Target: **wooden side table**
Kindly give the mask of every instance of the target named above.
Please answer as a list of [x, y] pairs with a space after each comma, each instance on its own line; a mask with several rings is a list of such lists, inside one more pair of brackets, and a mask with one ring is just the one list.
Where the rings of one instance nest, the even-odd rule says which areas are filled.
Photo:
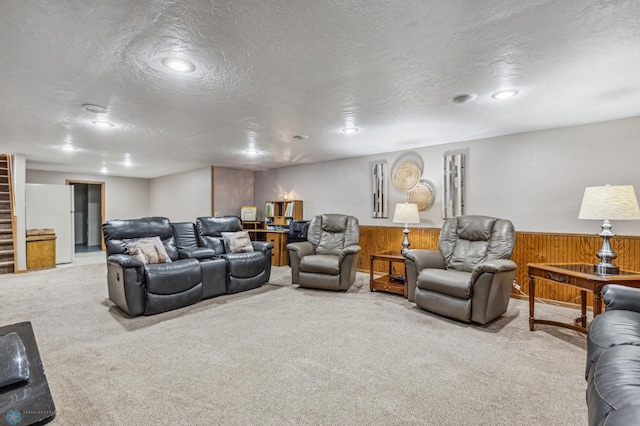
[[[396, 294], [403, 295], [404, 299], [408, 297], [406, 281], [406, 269], [404, 256], [394, 251], [385, 251], [387, 252], [382, 252], [370, 254], [370, 291], [376, 290]], [[380, 260], [388, 262], [388, 275], [387, 275], [374, 279], [373, 266], [375, 260]], [[402, 263], [403, 279], [392, 278], [393, 272], [393, 262], [398, 263]]]
[[[571, 329], [585, 333], [587, 332], [587, 319], [586, 315], [587, 299], [587, 292], [591, 292], [593, 296], [593, 318], [602, 312], [602, 303], [601, 289], [607, 284], [612, 283], [634, 287], [640, 287], [640, 273], [621, 270], [618, 275], [599, 275], [595, 273], [593, 264], [579, 263], [551, 264], [535, 264], [527, 264], [529, 279], [529, 320], [530, 330], [534, 331], [534, 324], [544, 324], [558, 326]], [[534, 318], [536, 279], [568, 286], [580, 289], [581, 295], [581, 316], [575, 319], [574, 324]]]

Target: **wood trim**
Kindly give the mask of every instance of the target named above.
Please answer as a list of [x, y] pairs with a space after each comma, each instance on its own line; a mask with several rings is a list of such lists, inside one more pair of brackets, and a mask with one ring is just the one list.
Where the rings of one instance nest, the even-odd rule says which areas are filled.
[[210, 216], [215, 216], [216, 214], [216, 210], [215, 195], [216, 191], [215, 180], [215, 167], [211, 166], [211, 212]]
[[[516, 232], [516, 243], [512, 257], [517, 266], [515, 282], [520, 286], [520, 290], [513, 288], [512, 296], [528, 294], [529, 282], [527, 271], [527, 263], [573, 263], [577, 262], [594, 263], [598, 261], [596, 254], [602, 243], [602, 239], [596, 234], [568, 234], [537, 232]], [[358, 270], [369, 271], [369, 254], [377, 252], [402, 249], [403, 227], [387, 226], [368, 226], [360, 225], [360, 244], [362, 248], [358, 261]], [[628, 236], [618, 235], [610, 241], [618, 256], [616, 262], [622, 270], [640, 271], [640, 236]], [[580, 291], [570, 287], [537, 280], [535, 297], [559, 302], [579, 305]], [[410, 248], [415, 248], [437, 250], [440, 228], [410, 228], [409, 238], [411, 243]], [[381, 263], [374, 266], [375, 272], [385, 272], [386, 266]], [[592, 300], [588, 300], [588, 305], [592, 306]]]
[[[104, 223], [106, 221], [105, 208], [105, 182], [93, 181], [75, 180], [67, 179], [65, 182], [66, 185], [77, 184], [86, 184], [101, 185], [101, 223]], [[101, 237], [101, 250], [105, 252], [106, 248], [104, 238], [104, 234]]]
[[14, 273], [19, 270], [18, 265], [18, 255], [17, 232], [17, 222], [18, 218], [15, 214], [15, 205], [13, 179], [13, 167], [12, 163], [14, 158], [9, 154], [5, 155], [7, 164], [7, 178], [9, 194], [10, 208], [10, 213], [12, 229], [12, 241], [13, 251]]

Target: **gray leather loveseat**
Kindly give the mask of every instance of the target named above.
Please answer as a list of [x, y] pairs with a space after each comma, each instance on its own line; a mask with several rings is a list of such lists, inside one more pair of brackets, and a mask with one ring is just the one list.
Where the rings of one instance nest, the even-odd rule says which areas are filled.
[[588, 408], [588, 425], [634, 425], [640, 423], [640, 290], [615, 284], [608, 284], [602, 290], [603, 299], [606, 305], [606, 311], [595, 318], [589, 326], [587, 338], [587, 357], [586, 370], [587, 386], [586, 397]]

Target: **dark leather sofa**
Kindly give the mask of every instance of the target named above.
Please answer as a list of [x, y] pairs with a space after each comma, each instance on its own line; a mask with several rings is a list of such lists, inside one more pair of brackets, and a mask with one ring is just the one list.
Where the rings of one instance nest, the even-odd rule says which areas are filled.
[[[148, 217], [136, 219], [110, 220], [102, 225], [106, 248], [107, 260], [107, 274], [109, 298], [114, 304], [131, 316], [156, 314], [193, 304], [203, 299], [259, 287], [269, 279], [271, 263], [271, 249], [273, 245], [265, 242], [255, 243], [256, 252], [253, 257], [262, 259], [259, 264], [263, 271], [256, 272], [257, 263], [250, 268], [253, 279], [247, 284], [241, 286], [235, 285], [235, 277], [231, 274], [238, 274], [237, 270], [245, 269], [244, 265], [238, 264], [231, 265], [229, 259], [224, 257], [224, 243], [222, 251], [201, 245], [195, 225], [188, 222], [172, 223], [165, 217]], [[127, 249], [129, 241], [137, 239], [159, 237], [169, 259], [166, 263], [148, 264], [131, 255]]]
[[227, 264], [227, 293], [235, 293], [259, 287], [269, 280], [271, 271], [271, 250], [274, 244], [260, 241], [251, 241], [254, 251], [243, 253], [227, 253], [222, 236], [222, 232], [237, 232], [242, 230], [241, 220], [233, 215], [224, 217], [200, 217], [196, 219], [196, 225], [199, 246], [213, 250], [215, 255], [225, 260]]
[[604, 287], [602, 291], [603, 299], [606, 305], [606, 311], [595, 318], [588, 329], [587, 340], [587, 355], [586, 372], [587, 386], [586, 397], [588, 408], [588, 425], [631, 425], [640, 423], [640, 289], [611, 284]]

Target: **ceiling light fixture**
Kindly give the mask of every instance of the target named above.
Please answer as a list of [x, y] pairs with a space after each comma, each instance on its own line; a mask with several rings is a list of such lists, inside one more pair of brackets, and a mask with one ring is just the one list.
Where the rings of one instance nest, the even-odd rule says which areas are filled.
[[195, 71], [195, 65], [189, 61], [181, 58], [173, 57], [169, 57], [162, 60], [162, 64], [166, 67], [172, 70], [183, 73], [189, 73]]
[[62, 148], [63, 150], [71, 152], [76, 150], [75, 149], [71, 143], [66, 143]]
[[305, 140], [309, 138], [309, 136], [303, 135], [295, 135], [294, 134], [293, 139], [298, 141]]
[[102, 167], [100, 172], [103, 174], [109, 173], [108, 172], [108, 170], [106, 166], [104, 166]]
[[342, 131], [347, 134], [353, 134], [359, 131], [359, 129], [354, 127], [347, 127], [349, 128], [344, 128]]
[[500, 100], [503, 100], [508, 99], [514, 97], [520, 93], [518, 92], [520, 91], [511, 89], [512, 90], [506, 90], [497, 92], [492, 95], [492, 98]]
[[107, 112], [107, 108], [98, 105], [92, 104], [82, 104], [82, 106], [85, 110], [89, 112], [102, 114]]
[[250, 155], [255, 155], [259, 154], [259, 151], [258, 151], [254, 149], [249, 149], [245, 151], [247, 152], [246, 153]]
[[112, 123], [104, 121], [92, 121], [92, 124], [97, 125], [95, 126], [106, 128], [115, 126]]
[[449, 102], [453, 104], [462, 104], [471, 102], [477, 98], [477, 95], [473, 94], [462, 94], [451, 98]]

